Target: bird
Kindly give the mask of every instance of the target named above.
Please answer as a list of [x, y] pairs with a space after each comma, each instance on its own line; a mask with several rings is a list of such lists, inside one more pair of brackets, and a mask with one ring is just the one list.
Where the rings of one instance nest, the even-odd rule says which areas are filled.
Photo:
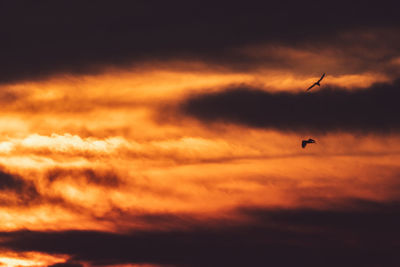
[[305, 91], [307, 91], [311, 90], [313, 87], [317, 85], [320, 86], [320, 83], [325, 76], [325, 74], [324, 72], [320, 79], [311, 86]]
[[302, 140], [302, 148], [304, 149], [308, 143], [316, 143], [316, 141], [310, 138], [311, 139], [306, 140]]

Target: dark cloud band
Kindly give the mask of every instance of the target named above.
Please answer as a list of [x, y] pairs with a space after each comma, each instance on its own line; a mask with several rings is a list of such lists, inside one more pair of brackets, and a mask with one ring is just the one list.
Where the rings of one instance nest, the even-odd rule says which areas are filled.
[[85, 266], [79, 263], [67, 262], [65, 263], [58, 263], [48, 266], [49, 267], [83, 267]]
[[182, 112], [206, 122], [214, 121], [243, 124], [255, 127], [270, 128], [287, 131], [311, 131], [315, 132], [338, 131], [381, 132], [400, 131], [400, 106], [398, 102], [400, 95], [400, 79], [391, 84], [376, 84], [367, 89], [351, 91], [338, 88], [331, 88], [315, 89], [315, 92], [307, 93], [272, 93], [259, 90], [250, 87], [229, 88], [225, 91], [216, 93], [196, 96], [188, 99], [182, 106]]
[[96, 3], [63, 1], [19, 1], [2, 1], [0, 8], [0, 31], [2, 35], [2, 48], [0, 52], [0, 82], [10, 82], [23, 79], [36, 79], [59, 73], [85, 73], [96, 72], [106, 66], [119, 66], [146, 61], [172, 59], [183, 59], [203, 60], [229, 66], [249, 59], [240, 54], [232, 53], [233, 49], [249, 45], [268, 43], [328, 43], [325, 41], [345, 29], [368, 29], [372, 27], [400, 27], [397, 8], [383, 7], [362, 3], [362, 9], [358, 2], [338, 1], [332, 2], [327, 10], [317, 1], [288, 2], [284, 1], [272, 3], [258, 1], [236, 4], [231, 1], [203, 1], [199, 3], [189, 3], [185, 1], [169, 1], [165, 3], [158, 1], [135, 2], [129, 1], [96, 1]]
[[183, 230], [159, 231], [136, 231], [132, 233], [121, 234], [90, 231], [38, 232], [24, 231], [1, 233], [2, 240], [1, 245], [16, 251], [36, 251], [54, 254], [66, 254], [71, 256], [71, 260], [89, 262], [94, 265], [105, 265], [129, 263], [147, 263], [177, 266], [328, 266], [397, 266], [400, 259], [398, 255], [400, 233], [398, 226], [400, 219], [400, 209], [397, 203], [380, 203], [361, 201], [355, 203], [350, 201], [350, 206], [357, 205], [356, 209], [352, 208], [317, 210], [308, 209], [288, 210], [271, 210], [255, 208], [242, 209], [240, 213], [252, 219], [245, 226], [226, 223], [216, 226], [209, 227], [202, 225]]

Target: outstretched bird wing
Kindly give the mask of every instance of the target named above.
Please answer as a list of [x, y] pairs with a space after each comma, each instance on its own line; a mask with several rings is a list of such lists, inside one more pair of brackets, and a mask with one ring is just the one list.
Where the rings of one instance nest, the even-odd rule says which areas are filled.
[[316, 84], [315, 82], [313, 85], [309, 87], [306, 91], [308, 91], [313, 88]]
[[306, 140], [302, 140], [302, 148], [305, 148], [307, 144], [307, 141]]
[[318, 83], [325, 77], [325, 73], [323, 73], [323, 74], [320, 79], [319, 79], [317, 83]]

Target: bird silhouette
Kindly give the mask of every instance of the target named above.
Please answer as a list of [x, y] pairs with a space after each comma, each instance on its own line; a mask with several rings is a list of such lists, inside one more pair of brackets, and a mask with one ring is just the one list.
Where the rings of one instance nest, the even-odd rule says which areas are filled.
[[307, 91], [311, 90], [313, 87], [317, 85], [320, 86], [320, 83], [325, 76], [325, 74], [324, 72], [320, 79], [311, 86], [305, 91]]
[[304, 149], [308, 143], [316, 143], [315, 140], [314, 140], [310, 138], [311, 139], [306, 140], [302, 140], [302, 148]]

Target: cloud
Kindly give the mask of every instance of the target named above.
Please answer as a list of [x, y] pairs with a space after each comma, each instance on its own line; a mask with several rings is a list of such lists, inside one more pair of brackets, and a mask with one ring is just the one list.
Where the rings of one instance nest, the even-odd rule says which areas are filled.
[[67, 1], [32, 3], [25, 1], [2, 3], [1, 10], [3, 40], [0, 55], [2, 59], [0, 66], [0, 82], [11, 82], [22, 79], [36, 79], [59, 73], [84, 73], [97, 72], [108, 66], [125, 66], [146, 61], [159, 61], [175, 59], [188, 59], [220, 63], [227, 66], [249, 60], [254, 61], [239, 54], [232, 53], [232, 49], [259, 43], [308, 43], [323, 42], [328, 43], [341, 31], [350, 29], [399, 27], [396, 9], [388, 6], [365, 4], [360, 13], [360, 4], [337, 1], [329, 5], [329, 10], [325, 10], [315, 1], [291, 3], [289, 9], [287, 3], [254, 3], [246, 5], [226, 1], [197, 4], [190, 4], [182, 0], [165, 3], [151, 1], [144, 3], [117, 1], [110, 5], [108, 1], [96, 1], [96, 5], [82, 2], [72, 4]]
[[72, 178], [73, 182], [78, 182], [79, 179], [83, 179], [85, 184], [90, 184], [109, 187], [112, 188], [118, 187], [122, 182], [116, 173], [109, 170], [105, 171], [100, 170], [96, 170], [88, 168], [79, 168], [75, 169], [71, 168], [68, 169], [64, 168], [53, 168], [48, 171], [46, 177], [49, 182], [54, 182], [61, 179]]
[[[59, 160], [68, 157], [72, 159], [82, 157], [87, 159], [92, 158], [122, 158], [124, 157], [132, 159], [139, 158], [151, 160], [172, 160], [183, 163], [194, 162], [215, 162], [232, 158], [238, 158], [243, 157], [243, 154], [250, 156], [255, 156], [259, 155], [258, 151], [243, 146], [235, 145], [221, 139], [210, 139], [198, 137], [185, 137], [145, 141], [141, 140], [138, 142], [131, 139], [119, 136], [109, 136], [106, 138], [97, 138], [91, 137], [85, 138], [78, 135], [65, 134], [61, 135], [56, 134], [46, 135], [32, 134], [24, 138], [10, 138], [6, 141], [0, 142], [0, 155], [33, 155]], [[94, 181], [100, 179], [91, 179]], [[87, 175], [91, 175], [88, 171]], [[104, 175], [110, 177], [110, 175]]]
[[[118, 191], [125, 182], [116, 172], [110, 169], [96, 168], [98, 169], [77, 167], [64, 168], [60, 167], [54, 167], [42, 172], [37, 172], [33, 171], [27, 172], [22, 176], [2, 171], [0, 171], [0, 202], [3, 208], [18, 206], [22, 208], [25, 204], [29, 209], [38, 208], [47, 205], [51, 205], [58, 208], [62, 207], [75, 211], [86, 204], [82, 199], [92, 200], [91, 206], [100, 202], [91, 199], [96, 192], [99, 194], [107, 190], [114, 192]], [[100, 211], [99, 206], [96, 211]]]
[[302, 92], [297, 94], [287, 93], [272, 93], [245, 86], [230, 88], [223, 92], [200, 95], [189, 98], [182, 105], [181, 112], [205, 122], [220, 122], [244, 124], [254, 127], [271, 128], [287, 131], [322, 132], [333, 131], [376, 132], [386, 133], [400, 130], [400, 108], [396, 101], [400, 96], [400, 80], [396, 80], [392, 84], [382, 83], [373, 85], [367, 89], [350, 91], [339, 88], [324, 87], [320, 89], [316, 88], [309, 93]]
[[[13, 202], [11, 197], [9, 194], [15, 195], [15, 200], [17, 204], [28, 204], [39, 197], [39, 194], [36, 187], [32, 181], [26, 180], [19, 176], [14, 174], [8, 173], [0, 170], [0, 203], [5, 204], [9, 204]], [[6, 193], [3, 197], [2, 193]]]
[[224, 223], [213, 227], [199, 225], [190, 229], [163, 231], [137, 231], [130, 233], [111, 233], [91, 231], [40, 232], [24, 231], [1, 233], [2, 240], [1, 246], [17, 251], [35, 251], [53, 254], [67, 254], [77, 261], [87, 261], [94, 265], [103, 265], [133, 263], [163, 264], [177, 266], [299, 266], [373, 266], [377, 265], [398, 266], [398, 250], [400, 233], [398, 227], [400, 216], [399, 203], [381, 203], [358, 200], [347, 200], [348, 207], [344, 206], [326, 209], [318, 209], [278, 210], [249, 207], [241, 209], [240, 212], [252, 219], [243, 224], [234, 224]]
[[63, 263], [58, 263], [47, 266], [49, 267], [83, 267], [83, 265], [79, 263], [67, 262]]

